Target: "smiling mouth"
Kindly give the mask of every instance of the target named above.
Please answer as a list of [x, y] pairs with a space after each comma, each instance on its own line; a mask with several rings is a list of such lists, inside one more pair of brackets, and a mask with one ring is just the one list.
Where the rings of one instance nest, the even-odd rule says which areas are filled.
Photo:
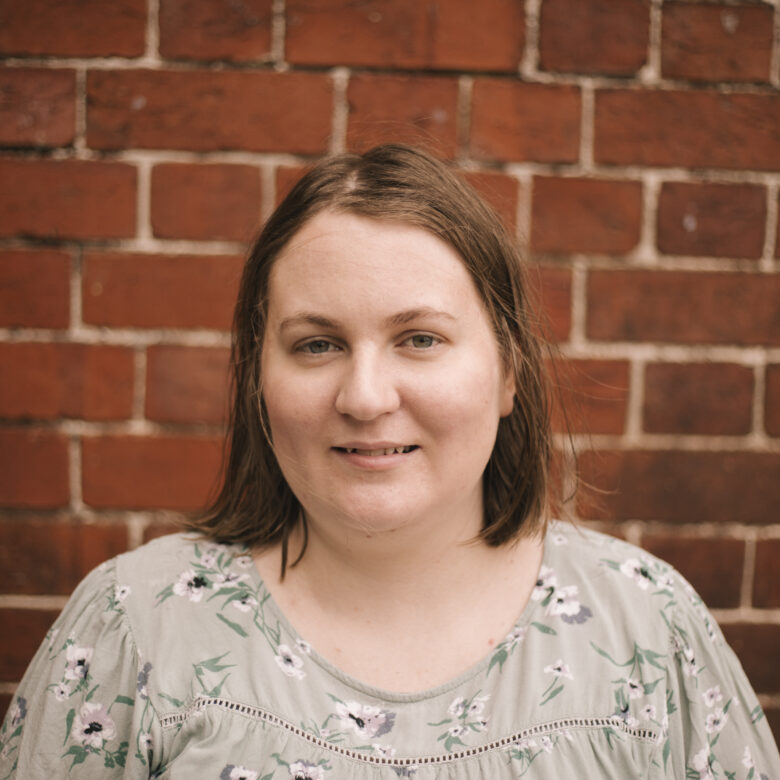
[[406, 454], [418, 448], [418, 445], [409, 445], [400, 447], [376, 449], [371, 450], [345, 447], [335, 447], [336, 450], [350, 454], [358, 454], [358, 455], [374, 457], [396, 454]]

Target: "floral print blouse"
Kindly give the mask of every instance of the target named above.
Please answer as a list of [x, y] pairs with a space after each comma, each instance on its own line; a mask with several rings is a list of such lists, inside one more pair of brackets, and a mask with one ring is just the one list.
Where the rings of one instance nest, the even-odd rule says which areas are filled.
[[691, 586], [669, 566], [625, 542], [563, 524], [552, 525], [546, 538], [544, 561], [533, 594], [511, 631], [482, 661], [448, 684], [415, 694], [390, 693], [367, 686], [335, 669], [292, 629], [271, 598], [246, 551], [178, 534], [160, 539], [102, 565], [83, 581], [46, 637], [18, 689], [0, 733], [0, 778], [147, 778], [225, 780], [353, 780], [513, 778], [780, 779], [780, 759], [765, 718], [736, 658]]

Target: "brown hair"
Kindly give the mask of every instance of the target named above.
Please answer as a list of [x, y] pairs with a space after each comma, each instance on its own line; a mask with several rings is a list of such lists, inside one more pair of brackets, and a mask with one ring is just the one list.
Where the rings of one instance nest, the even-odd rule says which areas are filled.
[[282, 571], [286, 566], [288, 537], [297, 523], [303, 523], [304, 542], [298, 560], [305, 550], [306, 526], [301, 507], [284, 478], [273, 451], [261, 396], [260, 355], [263, 343], [269, 275], [278, 254], [309, 219], [326, 209], [418, 226], [441, 238], [458, 252], [471, 275], [491, 320], [503, 360], [514, 376], [516, 392], [512, 413], [500, 420], [495, 445], [484, 474], [484, 524], [480, 537], [493, 547], [545, 529], [552, 492], [550, 485], [551, 437], [548, 384], [538, 324], [529, 300], [526, 279], [518, 249], [498, 218], [469, 185], [441, 161], [418, 149], [389, 143], [360, 155], [344, 154], [324, 159], [299, 180], [265, 225], [252, 248], [242, 276], [235, 313], [232, 358], [233, 403], [220, 492], [204, 516], [189, 525], [219, 542], [240, 542], [252, 547], [282, 542]]

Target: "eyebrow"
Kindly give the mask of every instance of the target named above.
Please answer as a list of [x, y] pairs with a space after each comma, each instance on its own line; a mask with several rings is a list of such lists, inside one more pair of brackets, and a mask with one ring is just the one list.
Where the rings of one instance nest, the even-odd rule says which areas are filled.
[[[399, 312], [387, 318], [384, 323], [389, 327], [397, 327], [418, 319], [443, 318], [454, 322], [456, 318], [447, 312], [427, 307], [420, 307]], [[280, 331], [299, 325], [311, 325], [329, 330], [333, 330], [339, 327], [338, 322], [318, 314], [307, 312], [300, 312], [282, 320], [279, 326]]]

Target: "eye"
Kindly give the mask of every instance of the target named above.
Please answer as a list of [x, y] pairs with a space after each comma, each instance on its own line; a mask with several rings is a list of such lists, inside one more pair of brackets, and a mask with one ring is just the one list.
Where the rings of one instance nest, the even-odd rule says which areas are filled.
[[415, 349], [428, 349], [436, 345], [439, 340], [431, 334], [419, 333], [411, 336], [404, 341]]
[[336, 347], [330, 342], [323, 339], [316, 339], [300, 345], [296, 349], [296, 351], [306, 354], [322, 354], [328, 352], [332, 347]]

